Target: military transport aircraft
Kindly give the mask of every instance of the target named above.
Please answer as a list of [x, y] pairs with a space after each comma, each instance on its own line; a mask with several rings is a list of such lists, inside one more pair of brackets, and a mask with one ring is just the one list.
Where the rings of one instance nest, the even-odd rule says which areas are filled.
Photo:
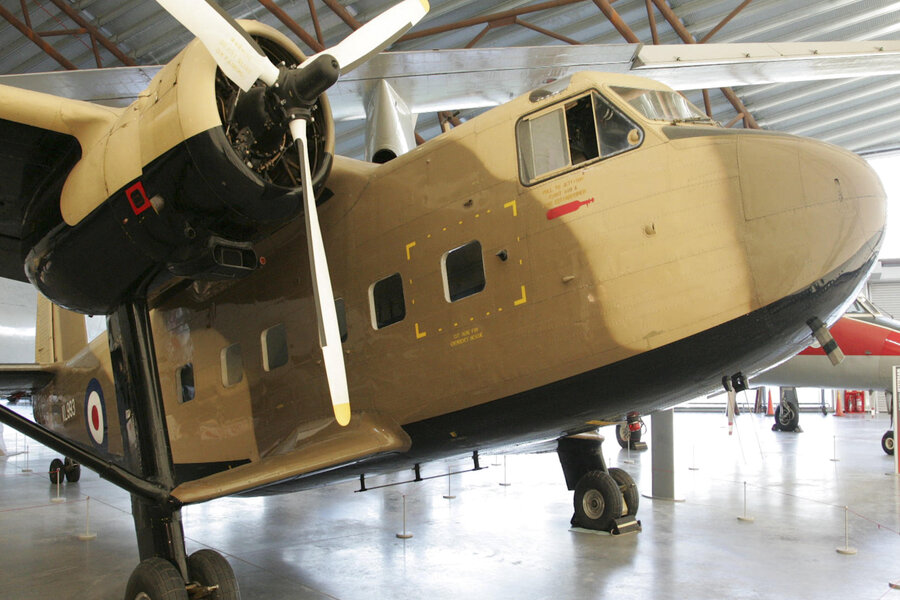
[[[0, 420], [67, 456], [71, 475], [82, 464], [130, 492], [141, 560], [128, 582], [126, 598], [238, 597], [237, 583], [225, 559], [210, 550], [186, 557], [179, 508], [227, 495], [279, 493], [349, 479], [409, 468], [419, 481], [429, 460], [467, 455], [478, 469], [480, 451], [517, 444], [555, 441], [580, 526], [610, 530], [637, 510], [637, 489], [625, 471], [605, 468], [595, 424], [631, 411], [652, 412], [709, 391], [740, 372], [750, 375], [806, 347], [816, 329], [837, 319], [864, 281], [882, 244], [886, 195], [874, 173], [860, 157], [828, 144], [777, 133], [723, 129], [665, 84], [631, 75], [576, 73], [557, 78], [405, 153], [384, 142], [378, 164], [334, 156], [334, 126], [325, 90], [348, 70], [385, 46], [425, 14], [426, 2], [406, 0], [326, 52], [306, 58], [286, 36], [255, 22], [236, 24], [203, 0], [159, 1], [199, 37], [163, 68], [130, 106], [118, 109], [10, 87], [0, 87], [4, 197], [21, 209], [22, 256], [16, 264], [41, 293], [36, 334], [37, 364], [2, 367], [2, 390], [33, 390], [36, 424], [2, 408]], [[81, 313], [107, 315], [108, 332], [87, 344]]]

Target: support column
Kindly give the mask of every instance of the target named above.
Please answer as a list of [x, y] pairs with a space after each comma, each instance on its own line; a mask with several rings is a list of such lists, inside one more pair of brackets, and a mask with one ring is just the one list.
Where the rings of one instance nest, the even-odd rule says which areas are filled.
[[656, 499], [675, 500], [674, 425], [674, 409], [654, 412], [651, 416], [652, 458], [652, 498]]

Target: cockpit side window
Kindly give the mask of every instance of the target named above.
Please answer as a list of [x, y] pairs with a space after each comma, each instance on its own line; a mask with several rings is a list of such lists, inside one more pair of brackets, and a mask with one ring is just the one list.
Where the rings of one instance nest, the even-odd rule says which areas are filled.
[[610, 103], [597, 93], [593, 92], [578, 98], [568, 100], [553, 109], [523, 118], [517, 125], [517, 135], [520, 170], [522, 181], [527, 185], [579, 166], [623, 152], [639, 145], [643, 139], [642, 131]]

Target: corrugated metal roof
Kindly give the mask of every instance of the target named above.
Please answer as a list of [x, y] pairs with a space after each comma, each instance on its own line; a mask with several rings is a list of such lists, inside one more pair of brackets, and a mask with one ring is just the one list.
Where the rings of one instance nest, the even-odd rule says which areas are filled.
[[[853, 79], [753, 86], [734, 89], [761, 126], [826, 140], [860, 152], [868, 153], [900, 149], [900, 76], [882, 76]], [[900, 2], [885, 0], [752, 0], [712, 37], [711, 42], [752, 42], [900, 40]], [[170, 59], [192, 37], [154, 2], [147, 0], [26, 0], [31, 26], [36, 31], [72, 29], [74, 24], [55, 4], [65, 2], [139, 64], [160, 64]], [[555, 45], [566, 43], [536, 30], [545, 30], [581, 43], [618, 43], [624, 40], [593, 1], [585, 0], [521, 15], [519, 23], [489, 28], [484, 22], [395, 45], [393, 49], [462, 48], [481, 35], [476, 47]], [[531, 0], [432, 0], [432, 10], [414, 32], [548, 3]], [[0, 19], [0, 73], [28, 73], [58, 70], [63, 67], [9, 23]], [[738, 0], [668, 0], [671, 7], [694, 37], [700, 40], [743, 3]], [[57, 51], [79, 68], [97, 67], [89, 37], [65, 35], [46, 38]], [[651, 43], [651, 30], [645, 0], [617, 0], [611, 4], [641, 41]], [[292, 35], [260, 2], [253, 0], [221, 1], [221, 6], [235, 17], [261, 20]], [[352, 30], [320, 0], [314, 2], [326, 45], [333, 45]], [[352, 156], [362, 156], [362, 123], [344, 123], [339, 125], [339, 150]], [[393, 0], [359, 0], [341, 3], [354, 18], [364, 23], [393, 4]], [[275, 3], [311, 35], [315, 30], [307, 1], [279, 0]], [[725, 124], [733, 119], [736, 111], [717, 89], [709, 91], [713, 116]], [[653, 11], [661, 43], [678, 44], [682, 42], [657, 9]], [[436, 115], [421, 115], [417, 131], [427, 138], [439, 133]], [[18, 1], [2, 0], [3, 7], [21, 21], [25, 19]], [[103, 48], [99, 52], [103, 66], [121, 66], [121, 62]], [[701, 92], [690, 92], [688, 98], [703, 107]]]

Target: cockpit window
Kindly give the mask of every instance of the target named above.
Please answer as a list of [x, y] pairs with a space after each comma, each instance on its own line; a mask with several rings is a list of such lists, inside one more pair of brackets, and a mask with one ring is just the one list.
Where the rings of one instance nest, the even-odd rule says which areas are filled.
[[564, 171], [569, 168], [617, 154], [639, 145], [643, 139], [642, 131], [595, 91], [550, 109], [523, 119], [517, 124], [517, 133], [520, 169], [523, 182], [527, 184]]
[[611, 89], [648, 119], [673, 123], [688, 122], [695, 122], [716, 123], [683, 96], [673, 91], [632, 88], [615, 86]]

